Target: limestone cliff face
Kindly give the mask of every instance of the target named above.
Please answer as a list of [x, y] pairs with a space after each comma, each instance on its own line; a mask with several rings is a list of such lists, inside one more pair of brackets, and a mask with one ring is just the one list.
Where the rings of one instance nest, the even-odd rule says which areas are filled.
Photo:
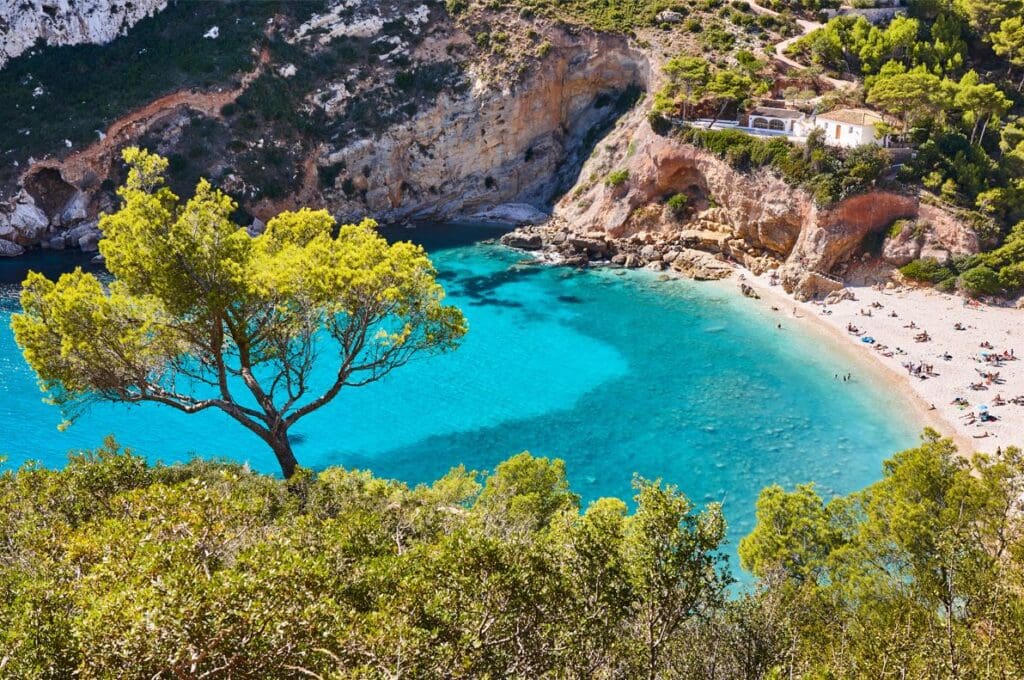
[[[782, 180], [766, 172], [741, 173], [711, 154], [654, 133], [638, 110], [602, 143], [600, 150], [582, 169], [581, 184], [556, 205], [556, 215], [586, 231], [600, 228], [616, 238], [652, 230], [668, 232], [689, 229], [714, 231], [726, 226], [732, 237], [745, 240], [751, 247], [784, 257], [792, 250], [802, 226], [812, 212], [812, 202], [804, 193], [795, 191]], [[690, 220], [671, 219], [659, 210], [653, 223], [646, 208], [679, 193], [686, 195], [696, 217]], [[623, 170], [629, 174], [619, 187], [608, 186], [607, 179], [611, 173]], [[624, 148], [625, 158], [617, 160]]]
[[[349, 0], [299, 26], [283, 26], [281, 36], [316, 59], [339, 43], [362, 46], [374, 53], [357, 68], [320, 71], [314, 79], [292, 64], [278, 64], [266, 53], [236, 89], [173, 92], [112, 122], [102, 139], [88, 148], [35, 161], [20, 177], [20, 190], [9, 204], [0, 206], [0, 238], [22, 247], [74, 247], [64, 234], [79, 223], [68, 219], [70, 201], [85, 208], [84, 222], [113, 205], [109, 187], [120, 172], [119, 149], [140, 142], [168, 157], [191, 158], [195, 155], [197, 120], [205, 131], [201, 174], [237, 197], [245, 210], [262, 222], [280, 210], [306, 205], [324, 205], [343, 221], [368, 216], [384, 221], [466, 218], [504, 204], [520, 204], [544, 211], [576, 181], [580, 166], [612, 124], [647, 88], [651, 69], [644, 55], [626, 39], [539, 21], [520, 31], [526, 58], [514, 77], [507, 77], [508, 60], [480, 52], [473, 39], [475, 28], [452, 23], [439, 0], [405, 0], [386, 6], [362, 0]], [[293, 106], [315, 121], [314, 134], [268, 127], [256, 131], [240, 128], [240, 113], [224, 114], [226, 105], [244, 96], [248, 87], [268, 74], [282, 83], [292, 78], [313, 82], [313, 91]], [[261, 179], [246, 174], [245, 167], [260, 169], [284, 157], [288, 190], [276, 196], [260, 195]], [[402, 99], [411, 78], [430, 78], [422, 73], [440, 73], [445, 82], [434, 96]], [[47, 221], [28, 230], [12, 227], [14, 205], [34, 205]], [[273, 159], [262, 154], [271, 146], [280, 153]], [[370, 108], [377, 116], [359, 116]]]
[[882, 191], [874, 191], [869, 193], [851, 197], [825, 210], [814, 209], [801, 229], [788, 261], [805, 269], [829, 273], [837, 263], [858, 251], [866, 236], [883, 228], [902, 218], [915, 218], [920, 210], [917, 197]]
[[168, 0], [133, 0], [129, 2], [119, 2], [115, 0], [0, 0], [0, 69], [10, 59], [28, 51], [39, 39], [50, 45], [68, 45], [88, 43], [107, 43], [140, 20], [165, 8]]
[[433, 106], [412, 119], [373, 136], [321, 154], [318, 165], [346, 168], [323, 194], [328, 205], [345, 217], [369, 214], [383, 220], [442, 219], [470, 215], [501, 203], [515, 202], [544, 207], [573, 183], [580, 164], [631, 90], [637, 92], [646, 84], [649, 66], [643, 56], [629, 48], [622, 38], [554, 31], [549, 38], [553, 47], [526, 80], [509, 89], [479, 85], [460, 95], [442, 94]]

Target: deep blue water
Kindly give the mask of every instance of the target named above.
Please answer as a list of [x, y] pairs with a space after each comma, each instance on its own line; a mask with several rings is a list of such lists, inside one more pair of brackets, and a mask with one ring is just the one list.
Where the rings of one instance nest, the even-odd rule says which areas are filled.
[[[859, 369], [817, 337], [803, 335], [758, 303], [737, 295], [729, 285], [657, 280], [650, 272], [578, 271], [521, 264], [522, 254], [473, 241], [494, 234], [478, 227], [439, 227], [396, 232], [428, 246], [452, 302], [462, 307], [471, 327], [463, 346], [454, 353], [417, 360], [377, 384], [350, 391], [297, 426], [296, 456], [307, 466], [345, 465], [414, 483], [433, 480], [458, 463], [483, 471], [520, 450], [566, 459], [571, 484], [587, 501], [606, 495], [629, 497], [632, 473], [677, 484], [698, 503], [724, 500], [732, 541], [750, 531], [757, 492], [768, 483], [793, 484], [814, 480], [825, 494], [850, 492], [879, 478], [882, 459], [915, 443], [917, 432], [901, 402], [857, 374]], [[213, 413], [189, 416], [157, 406], [98, 406], [65, 432], [58, 432], [59, 412], [42, 403], [34, 379], [14, 344], [8, 322], [27, 266], [54, 274], [86, 260], [69, 254], [36, 254], [28, 259], [0, 261], [0, 451], [13, 467], [29, 459], [60, 467], [69, 449], [97, 446], [108, 432], [145, 455], [168, 462], [198, 454], [247, 461], [256, 469], [276, 473], [276, 461], [259, 440], [225, 416]], [[853, 382], [835, 381], [834, 373], [854, 372]]]

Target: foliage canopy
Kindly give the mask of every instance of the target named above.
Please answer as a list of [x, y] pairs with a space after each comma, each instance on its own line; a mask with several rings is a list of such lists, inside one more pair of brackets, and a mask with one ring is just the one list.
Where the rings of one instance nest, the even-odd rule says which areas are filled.
[[409, 243], [387, 244], [370, 220], [338, 228], [326, 211], [285, 212], [268, 221], [264, 234], [252, 238], [229, 218], [237, 204], [202, 180], [193, 197], [184, 203], [163, 184], [167, 160], [134, 147], [123, 154], [130, 168], [119, 212], [102, 217], [100, 250], [114, 279], [109, 285], [80, 269], [52, 281], [34, 272], [25, 281], [21, 298], [23, 311], [11, 320], [15, 338], [49, 398], [72, 418], [94, 400], [161, 403], [190, 414], [219, 408], [266, 442], [273, 450], [286, 477], [294, 474], [297, 465], [288, 440], [288, 429], [300, 419], [329, 403], [342, 389], [374, 382], [420, 353], [453, 349], [467, 329], [460, 310], [443, 304], [444, 295], [424, 250]]
[[584, 510], [567, 483], [563, 462], [519, 454], [484, 477], [458, 467], [432, 485], [413, 487], [334, 467], [284, 480], [252, 473], [239, 465], [194, 461], [186, 465], [155, 466], [110, 442], [98, 451], [73, 454], [62, 471], [29, 465], [0, 474], [0, 658], [5, 678], [177, 678], [230, 677], [289, 678], [313, 673], [322, 678], [385, 677], [812, 678], [907, 677], [933, 679], [1014, 677], [1024, 662], [1024, 526], [1021, 509], [1024, 456], [1015, 447], [967, 463], [949, 442], [928, 431], [922, 444], [886, 461], [882, 480], [861, 491], [825, 502], [812, 486], [766, 488], [758, 503], [756, 529], [740, 543], [741, 561], [755, 576], [751, 586], [729, 597], [721, 549], [726, 527], [716, 503], [700, 511], [675, 488], [637, 478], [632, 508], [614, 497], [596, 500]]

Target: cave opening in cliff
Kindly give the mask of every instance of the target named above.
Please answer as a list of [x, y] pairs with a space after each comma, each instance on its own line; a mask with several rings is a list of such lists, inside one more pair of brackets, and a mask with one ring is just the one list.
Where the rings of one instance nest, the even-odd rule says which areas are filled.
[[24, 178], [23, 185], [38, 207], [51, 219], [60, 213], [76, 193], [76, 188], [66, 181], [59, 170], [55, 168], [44, 167], [30, 173]]

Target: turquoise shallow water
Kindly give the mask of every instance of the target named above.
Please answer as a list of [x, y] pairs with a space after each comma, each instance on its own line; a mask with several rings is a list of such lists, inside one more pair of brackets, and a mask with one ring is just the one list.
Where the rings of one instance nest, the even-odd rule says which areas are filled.
[[[297, 425], [296, 456], [307, 466], [345, 465], [412, 482], [431, 481], [458, 463], [482, 470], [521, 450], [565, 459], [573, 487], [588, 501], [604, 495], [629, 496], [633, 472], [677, 484], [699, 503], [723, 500], [733, 541], [751, 529], [756, 493], [768, 483], [792, 484], [814, 480], [825, 494], [850, 492], [879, 478], [881, 459], [916, 442], [917, 431], [902, 403], [858, 375], [858, 367], [816, 337], [802, 335], [792, 328], [777, 329], [771, 313], [724, 285], [659, 280], [648, 272], [576, 271], [519, 264], [522, 254], [472, 241], [492, 233], [468, 226], [398, 231], [427, 245], [453, 302], [464, 308], [471, 330], [458, 352], [415, 361], [378, 384], [341, 394], [334, 403]], [[63, 433], [57, 431], [58, 411], [42, 403], [33, 378], [13, 342], [8, 322], [26, 265], [54, 273], [76, 263], [68, 254], [41, 255], [0, 264], [0, 451], [12, 466], [34, 458], [50, 466], [61, 466], [69, 449], [97, 446], [107, 433], [153, 458], [174, 462], [195, 454], [245, 460], [260, 471], [277, 472], [276, 462], [260, 441], [225, 416], [213, 413], [188, 416], [156, 406], [100, 406]], [[854, 372], [851, 384], [834, 380], [834, 373]]]

